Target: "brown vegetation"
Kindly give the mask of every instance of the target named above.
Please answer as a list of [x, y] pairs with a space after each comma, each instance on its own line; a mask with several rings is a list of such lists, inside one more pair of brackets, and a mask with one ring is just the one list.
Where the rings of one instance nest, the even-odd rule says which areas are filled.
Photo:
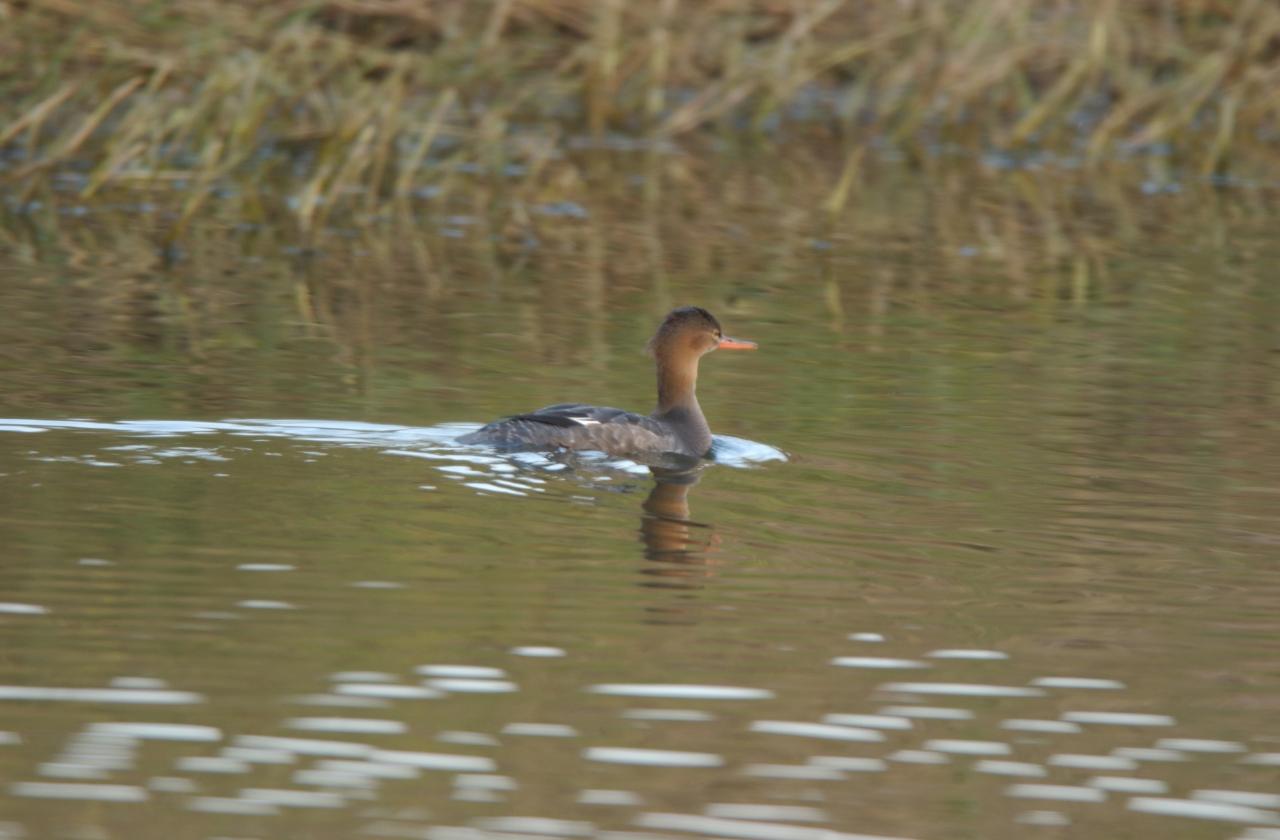
[[978, 154], [1047, 155], [1069, 167], [1105, 167], [1118, 156], [1157, 149], [1192, 174], [1257, 173], [1275, 159], [1280, 129], [1280, 8], [1270, 0], [671, 0], [187, 0], [165, 3], [130, 0], [0, 0], [0, 178], [30, 195], [68, 165], [83, 172], [76, 189], [86, 199], [109, 186], [153, 187], [189, 181], [176, 230], [200, 208], [214, 185], [288, 183], [291, 213], [302, 230], [316, 229], [335, 208], [377, 209], [389, 200], [406, 200], [425, 185], [448, 192], [463, 174], [493, 174], [514, 195], [568, 195], [591, 175], [566, 160], [578, 145], [620, 144], [658, 150], [711, 137], [737, 142], [818, 139], [841, 163], [825, 207], [841, 211], [872, 147], [898, 148], [911, 159], [971, 159]]

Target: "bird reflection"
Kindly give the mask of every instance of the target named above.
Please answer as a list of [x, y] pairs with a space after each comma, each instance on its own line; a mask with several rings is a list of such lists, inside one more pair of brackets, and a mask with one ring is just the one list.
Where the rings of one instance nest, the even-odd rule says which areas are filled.
[[689, 490], [700, 481], [704, 465], [678, 468], [650, 467], [654, 484], [642, 507], [640, 534], [644, 547], [644, 557], [651, 563], [643, 568], [642, 573], [661, 580], [648, 580], [642, 585], [663, 588], [698, 588], [697, 581], [712, 576], [714, 563], [711, 556], [717, 549], [720, 540], [710, 524], [691, 521], [688, 500]]

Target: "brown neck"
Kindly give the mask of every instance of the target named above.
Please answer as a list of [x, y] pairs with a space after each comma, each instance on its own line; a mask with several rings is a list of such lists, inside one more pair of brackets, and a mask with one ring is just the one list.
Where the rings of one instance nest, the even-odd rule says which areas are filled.
[[696, 385], [698, 361], [696, 356], [689, 359], [674, 359], [659, 357], [657, 365], [658, 391], [658, 405], [652, 416], [666, 422], [676, 433], [688, 453], [700, 457], [704, 456], [711, 447], [712, 439], [709, 427], [696, 398]]
[[658, 405], [655, 414], [661, 415], [680, 408], [697, 408], [696, 385], [698, 370], [698, 359], [673, 359], [660, 357], [657, 362]]

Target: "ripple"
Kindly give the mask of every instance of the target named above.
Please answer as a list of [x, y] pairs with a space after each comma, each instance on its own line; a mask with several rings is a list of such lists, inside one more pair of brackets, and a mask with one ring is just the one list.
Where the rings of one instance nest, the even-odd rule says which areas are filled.
[[714, 435], [711, 458], [720, 464], [736, 467], [746, 467], [773, 461], [788, 461], [787, 455], [781, 450], [766, 444], [727, 435]]
[[916, 682], [885, 683], [878, 688], [882, 691], [912, 694], [930, 694], [979, 697], [1037, 697], [1044, 696], [1044, 692], [1033, 688], [980, 684]]
[[377, 781], [369, 776], [353, 773], [315, 768], [295, 770], [291, 780], [294, 784], [312, 787], [339, 789], [344, 791], [359, 790], [370, 790], [377, 786]]
[[743, 775], [762, 778], [814, 781], [843, 781], [846, 777], [842, 769], [832, 766], [819, 764], [791, 765], [764, 763], [752, 763], [745, 766], [742, 771]]
[[557, 647], [543, 646], [521, 646], [510, 649], [510, 654], [520, 656], [538, 658], [556, 658], [566, 656], [566, 652], [562, 649]]
[[570, 837], [590, 837], [594, 832], [593, 824], [586, 822], [540, 817], [518, 816], [476, 818], [472, 823], [475, 827], [488, 831], [545, 836]]
[[961, 755], [979, 755], [983, 756], [1008, 755], [1011, 751], [1010, 747], [1003, 742], [991, 741], [956, 739], [932, 739], [925, 742], [923, 746], [925, 750]]
[[723, 766], [724, 760], [721, 756], [711, 753], [654, 749], [617, 747], [590, 747], [583, 752], [583, 757], [591, 761], [606, 763], [648, 766], [704, 768]]
[[391, 683], [370, 683], [354, 682], [352, 683], [341, 683], [333, 687], [333, 691], [340, 695], [386, 699], [434, 699], [446, 696], [443, 692], [422, 686], [407, 685]]
[[222, 733], [220, 729], [211, 726], [187, 724], [136, 722], [102, 722], [91, 724], [88, 731], [92, 734], [112, 735], [130, 738], [173, 741], [205, 742], [222, 740]]
[[851, 834], [822, 828], [694, 815], [650, 812], [640, 814], [636, 819], [636, 824], [640, 827], [665, 831], [678, 831], [744, 840], [895, 840], [890, 838], [861, 834]]
[[1280, 793], [1211, 789], [1201, 789], [1192, 791], [1191, 798], [1195, 800], [1207, 801], [1264, 808], [1280, 809]]
[[147, 785], [149, 790], [163, 793], [186, 794], [196, 793], [198, 787], [195, 782], [187, 778], [172, 776], [157, 776], [148, 780]]
[[296, 756], [292, 753], [284, 750], [255, 747], [228, 746], [221, 750], [221, 756], [251, 764], [289, 764], [295, 762]]
[[585, 789], [580, 791], [576, 799], [577, 804], [591, 806], [637, 807], [644, 803], [640, 796], [630, 791], [603, 789]]
[[19, 615], [45, 615], [51, 611], [46, 607], [35, 604], [12, 602], [0, 602], [0, 614]]
[[825, 715], [823, 719], [825, 723], [844, 726], [864, 727], [874, 729], [907, 730], [913, 728], [911, 720], [906, 717], [898, 715], [847, 714], [834, 713]]
[[754, 821], [811, 822], [825, 822], [830, 818], [823, 810], [809, 806], [733, 803], [732, 803], [712, 803], [704, 808], [704, 814], [709, 817]]
[[914, 660], [880, 657], [842, 656], [833, 658], [830, 664], [842, 667], [876, 669], [918, 669], [931, 667], [926, 663]]
[[772, 691], [762, 689], [715, 685], [679, 684], [598, 684], [590, 686], [587, 690], [592, 693], [610, 695], [657, 698], [720, 700], [745, 700], [768, 699], [775, 695]]
[[1005, 760], [995, 760], [987, 759], [976, 762], [973, 767], [974, 771], [988, 774], [1027, 777], [1042, 777], [1048, 774], [1042, 766], [1033, 763]]
[[1280, 752], [1272, 752], [1268, 753], [1255, 753], [1241, 759], [1241, 763], [1268, 766], [1273, 766], [1280, 767]]
[[240, 791], [241, 801], [259, 802], [282, 807], [313, 808], [339, 808], [345, 806], [346, 798], [333, 793], [271, 788], [250, 788]]
[[950, 758], [946, 754], [930, 750], [910, 749], [903, 749], [890, 754], [887, 758], [892, 761], [909, 764], [937, 765], [950, 763]]
[[1134, 797], [1128, 801], [1128, 810], [1144, 813], [1221, 821], [1267, 825], [1280, 825], [1280, 817], [1274, 812], [1243, 805], [1195, 800], [1149, 797]]
[[333, 717], [297, 717], [287, 719], [284, 723], [285, 727], [297, 730], [357, 734], [402, 734], [407, 731], [407, 726], [402, 721], [383, 719]]
[[1171, 716], [1159, 714], [1113, 712], [1069, 711], [1061, 714], [1061, 720], [1073, 723], [1124, 726], [1159, 727], [1174, 725], [1175, 721]]
[[371, 761], [327, 759], [317, 763], [316, 769], [340, 773], [352, 774], [383, 779], [415, 779], [421, 777], [420, 768], [410, 765]]
[[272, 610], [292, 610], [297, 608], [293, 604], [283, 601], [263, 599], [250, 599], [237, 602], [236, 606], [247, 609]]
[[188, 773], [205, 773], [233, 775], [247, 773], [251, 768], [249, 763], [239, 759], [223, 756], [186, 756], [177, 759], [174, 766], [176, 770]]
[[848, 756], [812, 756], [807, 763], [811, 766], [850, 772], [880, 772], [887, 769], [887, 764], [883, 759]]
[[1127, 757], [1064, 753], [1049, 756], [1047, 762], [1050, 766], [1077, 769], [1102, 770], [1134, 770], [1138, 763]]
[[506, 672], [499, 668], [483, 666], [457, 665], [424, 665], [416, 668], [415, 672], [423, 676], [449, 678], [476, 679], [502, 679], [507, 676]]
[[716, 719], [713, 714], [699, 710], [673, 709], [648, 709], [639, 708], [623, 710], [622, 717], [632, 720], [651, 721], [694, 722], [703, 722]]
[[1230, 741], [1209, 739], [1187, 738], [1163, 738], [1156, 742], [1156, 748], [1185, 752], [1210, 753], [1240, 753], [1247, 752], [1247, 748], [1241, 743]]
[[885, 715], [919, 719], [940, 720], [968, 720], [974, 718], [974, 713], [967, 709], [927, 706], [888, 706], [879, 710], [881, 714]]
[[1087, 785], [1111, 792], [1126, 793], [1159, 794], [1167, 791], [1167, 784], [1161, 780], [1131, 777], [1097, 776], [1088, 780]]
[[870, 729], [836, 725], [774, 720], [760, 720], [751, 723], [749, 730], [753, 732], [816, 738], [822, 739], [863, 742], [879, 742], [885, 739], [880, 732]]
[[1125, 684], [1117, 680], [1093, 678], [1073, 677], [1042, 677], [1032, 680], [1031, 685], [1044, 688], [1055, 688], [1093, 690], [1121, 690], [1126, 688]]
[[6, 700], [55, 702], [113, 703], [147, 705], [183, 705], [203, 703], [205, 699], [202, 695], [192, 692], [110, 688], [79, 688], [12, 686], [0, 686], [0, 701]]
[[501, 680], [454, 678], [440, 678], [427, 681], [427, 686], [441, 691], [453, 693], [482, 693], [486, 694], [495, 693], [508, 693], [518, 691], [518, 686], [513, 682]]
[[278, 807], [271, 803], [263, 801], [254, 801], [228, 797], [201, 796], [192, 798], [187, 804], [188, 810], [205, 813], [251, 816], [273, 816], [279, 813]]
[[1076, 722], [1032, 719], [1014, 719], [1003, 720], [1000, 725], [1002, 729], [1013, 731], [1066, 734], [1072, 734], [1084, 731]]
[[546, 723], [522, 723], [517, 722], [506, 724], [500, 732], [505, 735], [540, 737], [555, 737], [564, 738], [577, 737], [579, 733], [574, 727], [562, 724]]
[[931, 658], [988, 661], [1005, 660], [1009, 659], [1008, 654], [1000, 651], [981, 649], [941, 649], [930, 652], [924, 655]]
[[1138, 747], [1123, 747], [1112, 750], [1111, 754], [1133, 759], [1138, 761], [1159, 762], [1180, 762], [1188, 760], [1184, 754], [1176, 750]]
[[88, 801], [129, 803], [146, 801], [149, 797], [147, 791], [140, 787], [128, 785], [42, 782], [24, 781], [10, 785], [9, 790], [12, 795], [31, 798], [82, 800]]
[[1014, 784], [1005, 789], [1006, 795], [1017, 798], [1029, 798], [1079, 802], [1101, 802], [1106, 800], [1106, 792], [1097, 788], [1077, 786], [1027, 783]]
[[493, 736], [485, 733], [469, 731], [447, 730], [439, 732], [435, 737], [437, 741], [444, 743], [472, 746], [489, 747], [495, 747], [499, 745], [498, 740]]
[[234, 744], [241, 747], [268, 749], [304, 755], [313, 755], [343, 758], [367, 758], [376, 750], [372, 746], [359, 743], [314, 739], [309, 739], [273, 736], [247, 735], [238, 735], [234, 740]]
[[422, 769], [469, 773], [484, 773], [493, 771], [496, 766], [492, 759], [482, 756], [474, 756], [393, 750], [376, 750], [368, 758], [378, 763], [405, 764]]

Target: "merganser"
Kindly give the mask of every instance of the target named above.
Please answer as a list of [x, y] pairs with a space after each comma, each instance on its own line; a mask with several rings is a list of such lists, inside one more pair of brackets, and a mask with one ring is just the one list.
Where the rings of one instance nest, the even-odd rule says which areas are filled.
[[602, 451], [612, 455], [672, 453], [700, 458], [708, 456], [712, 445], [712, 433], [699, 405], [695, 393], [699, 359], [713, 349], [752, 350], [758, 347], [754, 342], [725, 337], [717, 319], [703, 308], [690, 306], [676, 309], [667, 315], [646, 347], [656, 363], [658, 400], [657, 408], [647, 416], [615, 408], [576, 404], [558, 404], [495, 421], [458, 439], [463, 444], [486, 444], [509, 450], [565, 449]]

